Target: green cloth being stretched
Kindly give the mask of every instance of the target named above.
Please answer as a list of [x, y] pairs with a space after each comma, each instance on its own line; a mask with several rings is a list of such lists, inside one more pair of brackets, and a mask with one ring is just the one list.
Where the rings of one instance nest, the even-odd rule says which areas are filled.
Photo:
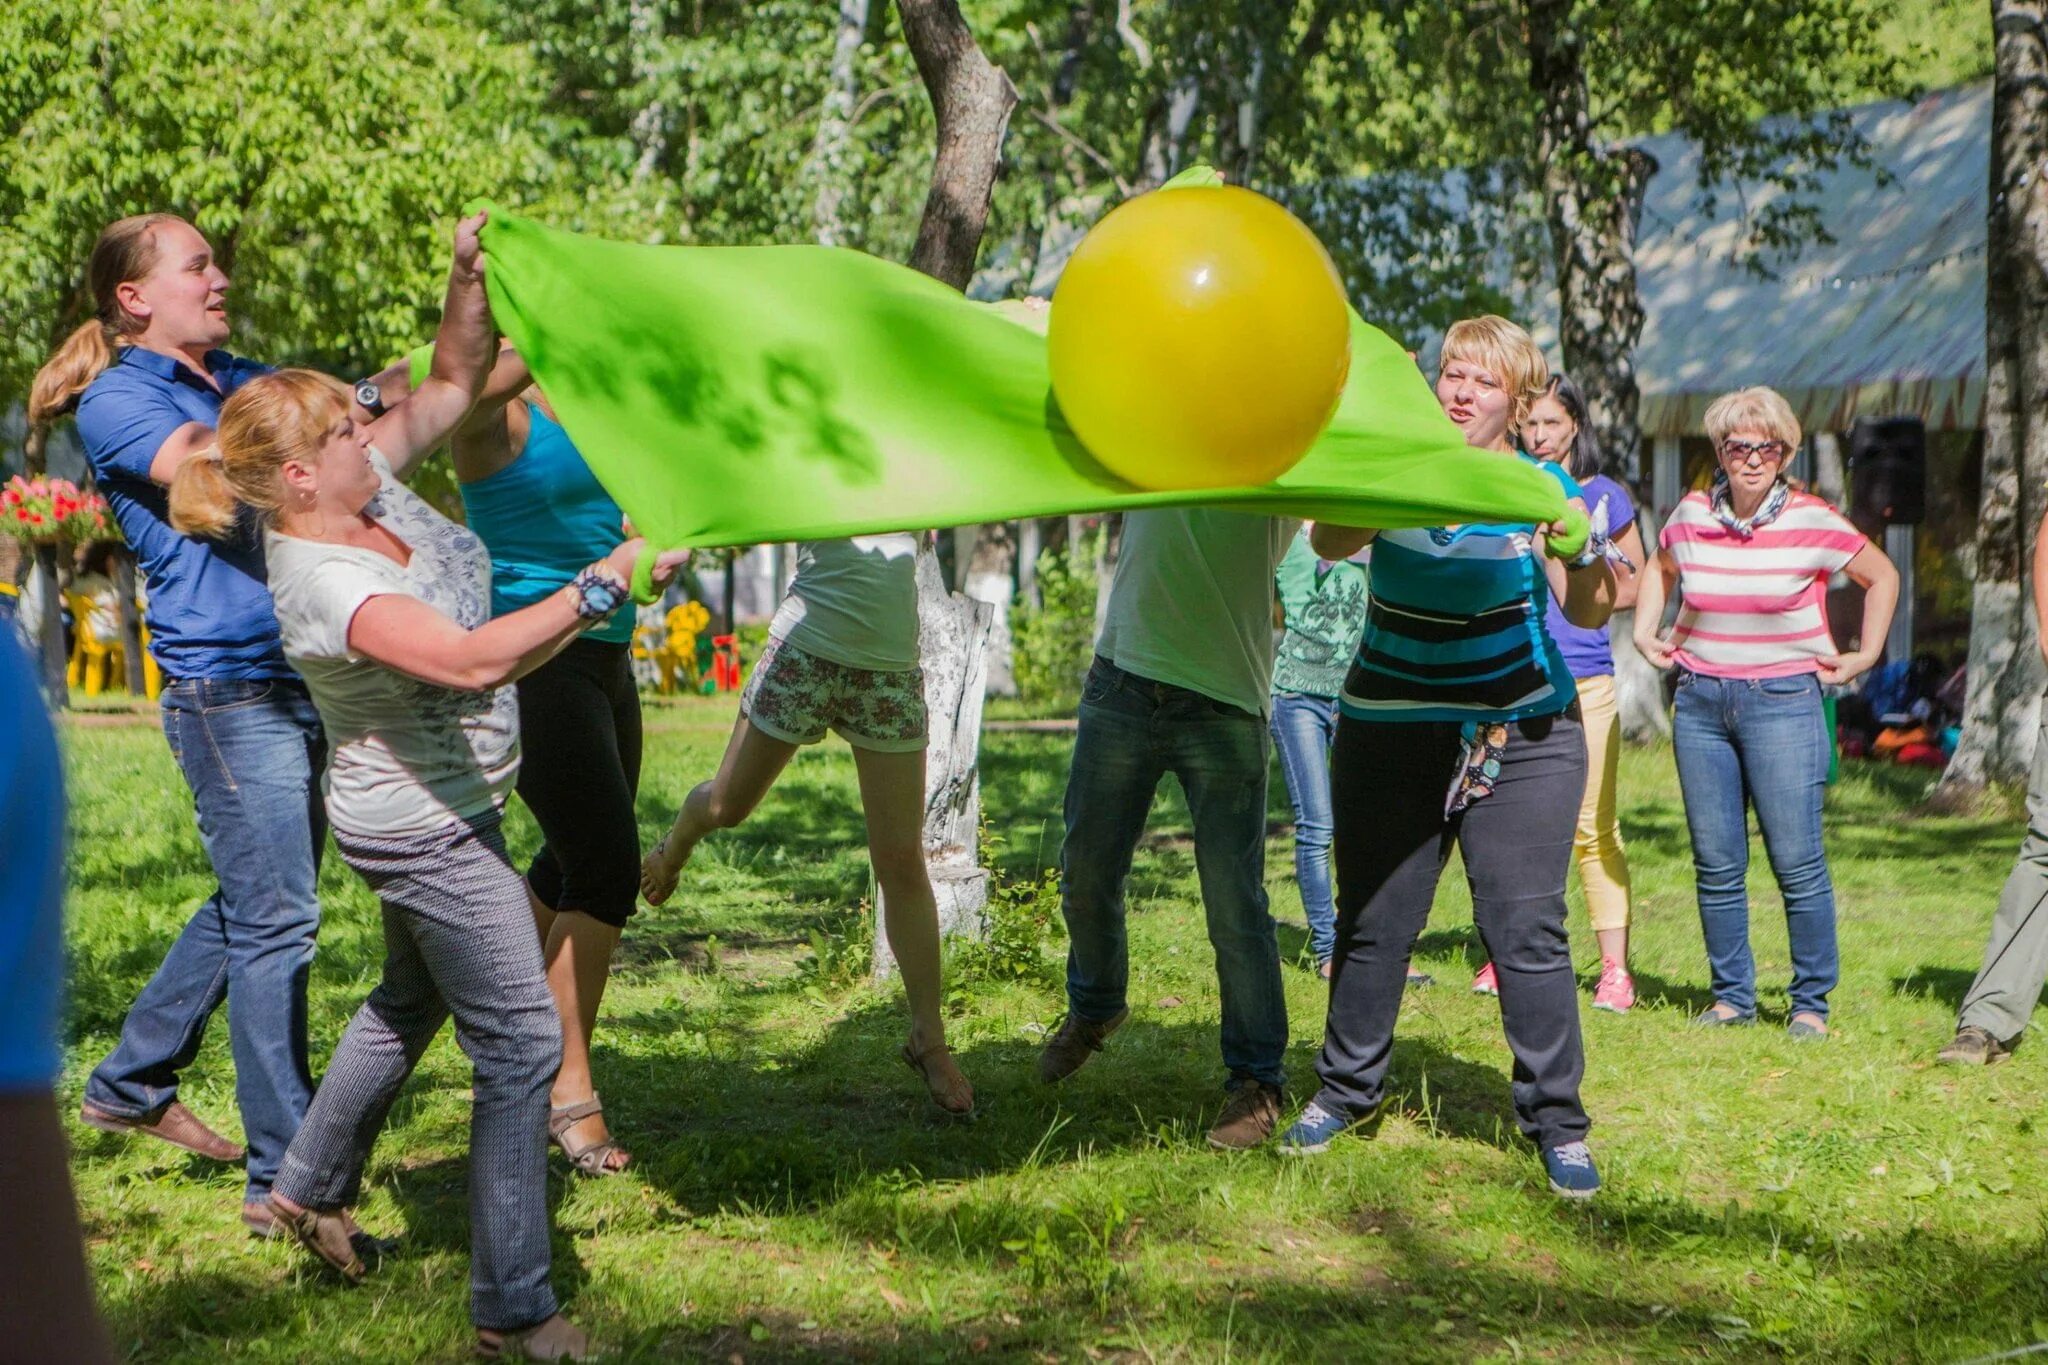
[[1558, 520], [1566, 510], [1557, 482], [1528, 463], [1468, 449], [1405, 350], [1354, 315], [1349, 382], [1331, 424], [1304, 458], [1282, 478], [1263, 486], [1176, 492], [1138, 489], [1104, 470], [1068, 431], [1052, 398], [1043, 323], [1015, 305], [980, 305], [921, 273], [854, 251], [813, 246], [691, 247], [631, 245], [570, 234], [484, 204], [487, 289], [499, 329], [515, 344], [593, 472], [655, 547], [744, 545], [1153, 506], [1201, 504], [1380, 528]]

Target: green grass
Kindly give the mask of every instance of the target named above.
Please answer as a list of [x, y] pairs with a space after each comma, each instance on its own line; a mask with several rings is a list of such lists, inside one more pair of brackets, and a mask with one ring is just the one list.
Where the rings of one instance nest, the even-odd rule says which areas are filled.
[[[1105, 1054], [1056, 1093], [1032, 1078], [1036, 1039], [1061, 1010], [1054, 942], [1029, 980], [964, 980], [952, 989], [954, 1039], [985, 1112], [972, 1127], [935, 1125], [895, 1050], [903, 1030], [896, 993], [860, 982], [830, 945], [857, 937], [866, 874], [850, 756], [837, 744], [804, 753], [749, 827], [706, 844], [672, 906], [634, 920], [605, 1009], [595, 1065], [610, 1117], [639, 1158], [626, 1179], [553, 1181], [556, 1282], [572, 1314], [631, 1359], [1381, 1360], [1962, 1359], [2048, 1338], [2048, 1158], [2035, 1125], [2048, 1059], [2036, 1046], [1994, 1071], [1962, 1075], [1929, 1066], [1971, 973], [2020, 828], [2016, 817], [1914, 819], [1922, 775], [1854, 766], [1830, 798], [1844, 965], [1834, 1041], [1793, 1046], [1776, 1027], [1698, 1034], [1684, 1025], [1707, 998], [1682, 815], [1668, 751], [1627, 754], [1622, 791], [1638, 900], [1636, 968], [1644, 1005], [1626, 1019], [1586, 1011], [1588, 1105], [1608, 1190], [1587, 1207], [1553, 1201], [1509, 1117], [1506, 1056], [1493, 1003], [1464, 992], [1474, 946], [1465, 891], [1454, 871], [1420, 951], [1440, 985], [1409, 997], [1395, 1060], [1400, 1112], [1373, 1142], [1346, 1140], [1320, 1161], [1211, 1153], [1201, 1138], [1219, 1100], [1216, 993], [1177, 791], [1161, 803], [1132, 881], [1133, 1021]], [[297, 1252], [240, 1236], [237, 1173], [74, 1126], [75, 1170], [102, 1306], [123, 1349], [144, 1360], [457, 1360], [466, 1355], [466, 1064], [446, 1033], [429, 1052], [376, 1151], [363, 1221], [405, 1246], [361, 1291], [316, 1276]], [[68, 726], [73, 815], [69, 1101], [209, 876], [174, 765], [149, 727]], [[1005, 876], [1024, 882], [1055, 856], [1069, 735], [1003, 731], [985, 743], [985, 792]], [[318, 1059], [376, 978], [380, 949], [370, 896], [331, 854], [311, 1019]], [[729, 700], [652, 708], [641, 834], [651, 838], [689, 784], [711, 769], [732, 720]], [[1758, 852], [1754, 929], [1768, 1015], [1781, 1022], [1787, 969], [1781, 907]], [[200, 1114], [235, 1131], [227, 1031], [217, 1023], [184, 1093]], [[1291, 1071], [1302, 1098], [1321, 1032], [1320, 982], [1290, 967]], [[1285, 831], [1269, 845], [1268, 874], [1282, 923], [1300, 923]], [[1590, 989], [1591, 941], [1575, 903], [1575, 946]], [[518, 855], [536, 842], [523, 810], [510, 826]]]

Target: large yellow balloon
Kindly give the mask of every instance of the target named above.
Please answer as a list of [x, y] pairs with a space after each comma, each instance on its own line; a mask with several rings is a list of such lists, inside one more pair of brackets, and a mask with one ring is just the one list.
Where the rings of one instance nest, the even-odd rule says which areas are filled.
[[1348, 311], [1338, 273], [1312, 232], [1272, 200], [1241, 187], [1172, 188], [1146, 194], [1117, 207], [1089, 233], [1066, 266], [1052, 300], [1048, 343], [1053, 389], [1062, 414], [1089, 452], [1112, 472], [1136, 486], [1157, 489], [1258, 485], [1280, 476], [1304, 454], [1329, 420], [1345, 384], [1350, 359]]

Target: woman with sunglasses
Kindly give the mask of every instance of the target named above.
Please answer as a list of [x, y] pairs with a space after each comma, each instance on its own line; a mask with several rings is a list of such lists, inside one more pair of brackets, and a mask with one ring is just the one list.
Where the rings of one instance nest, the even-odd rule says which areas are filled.
[[[1697, 895], [1716, 1002], [1695, 1020], [1703, 1027], [1748, 1024], [1757, 1018], [1755, 966], [1748, 939], [1746, 807], [1753, 807], [1786, 908], [1792, 964], [1789, 1034], [1804, 1041], [1827, 1036], [1828, 996], [1839, 978], [1834, 897], [1822, 839], [1822, 802], [1831, 742], [1824, 719], [1821, 687], [1846, 683], [1876, 663], [1898, 599], [1900, 577], [1887, 557], [1826, 501], [1791, 488], [1783, 467], [1801, 439], [1800, 426], [1783, 397], [1761, 386], [1723, 395], [1707, 410], [1705, 422], [1720, 464], [1711, 489], [1686, 495], [1663, 528], [1660, 553], [1640, 579], [1634, 640], [1658, 668], [1678, 668], [1673, 742], [1696, 867]], [[1839, 570], [1866, 590], [1858, 649], [1840, 652], [1831, 637], [1825, 611], [1828, 579]], [[1683, 603], [1668, 637], [1657, 634], [1672, 583], [1682, 589]]]

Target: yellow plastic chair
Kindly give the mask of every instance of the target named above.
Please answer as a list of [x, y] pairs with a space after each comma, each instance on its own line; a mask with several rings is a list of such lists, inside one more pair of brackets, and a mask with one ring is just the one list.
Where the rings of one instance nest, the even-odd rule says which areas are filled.
[[67, 671], [67, 681], [72, 685], [83, 685], [87, 696], [97, 696], [108, 687], [112, 680], [125, 677], [125, 653], [119, 640], [103, 640], [94, 632], [91, 621], [95, 606], [92, 595], [76, 592], [66, 592], [65, 599], [74, 621], [74, 645]]
[[667, 669], [662, 664], [662, 633], [659, 628], [648, 625], [637, 625], [634, 630], [630, 646], [631, 659], [652, 663], [660, 671], [656, 689], [659, 694], [666, 694], [672, 690]]
[[145, 696], [152, 701], [159, 699], [162, 688], [162, 680], [161, 671], [149, 648], [151, 636], [146, 625], [139, 625], [145, 687]]

